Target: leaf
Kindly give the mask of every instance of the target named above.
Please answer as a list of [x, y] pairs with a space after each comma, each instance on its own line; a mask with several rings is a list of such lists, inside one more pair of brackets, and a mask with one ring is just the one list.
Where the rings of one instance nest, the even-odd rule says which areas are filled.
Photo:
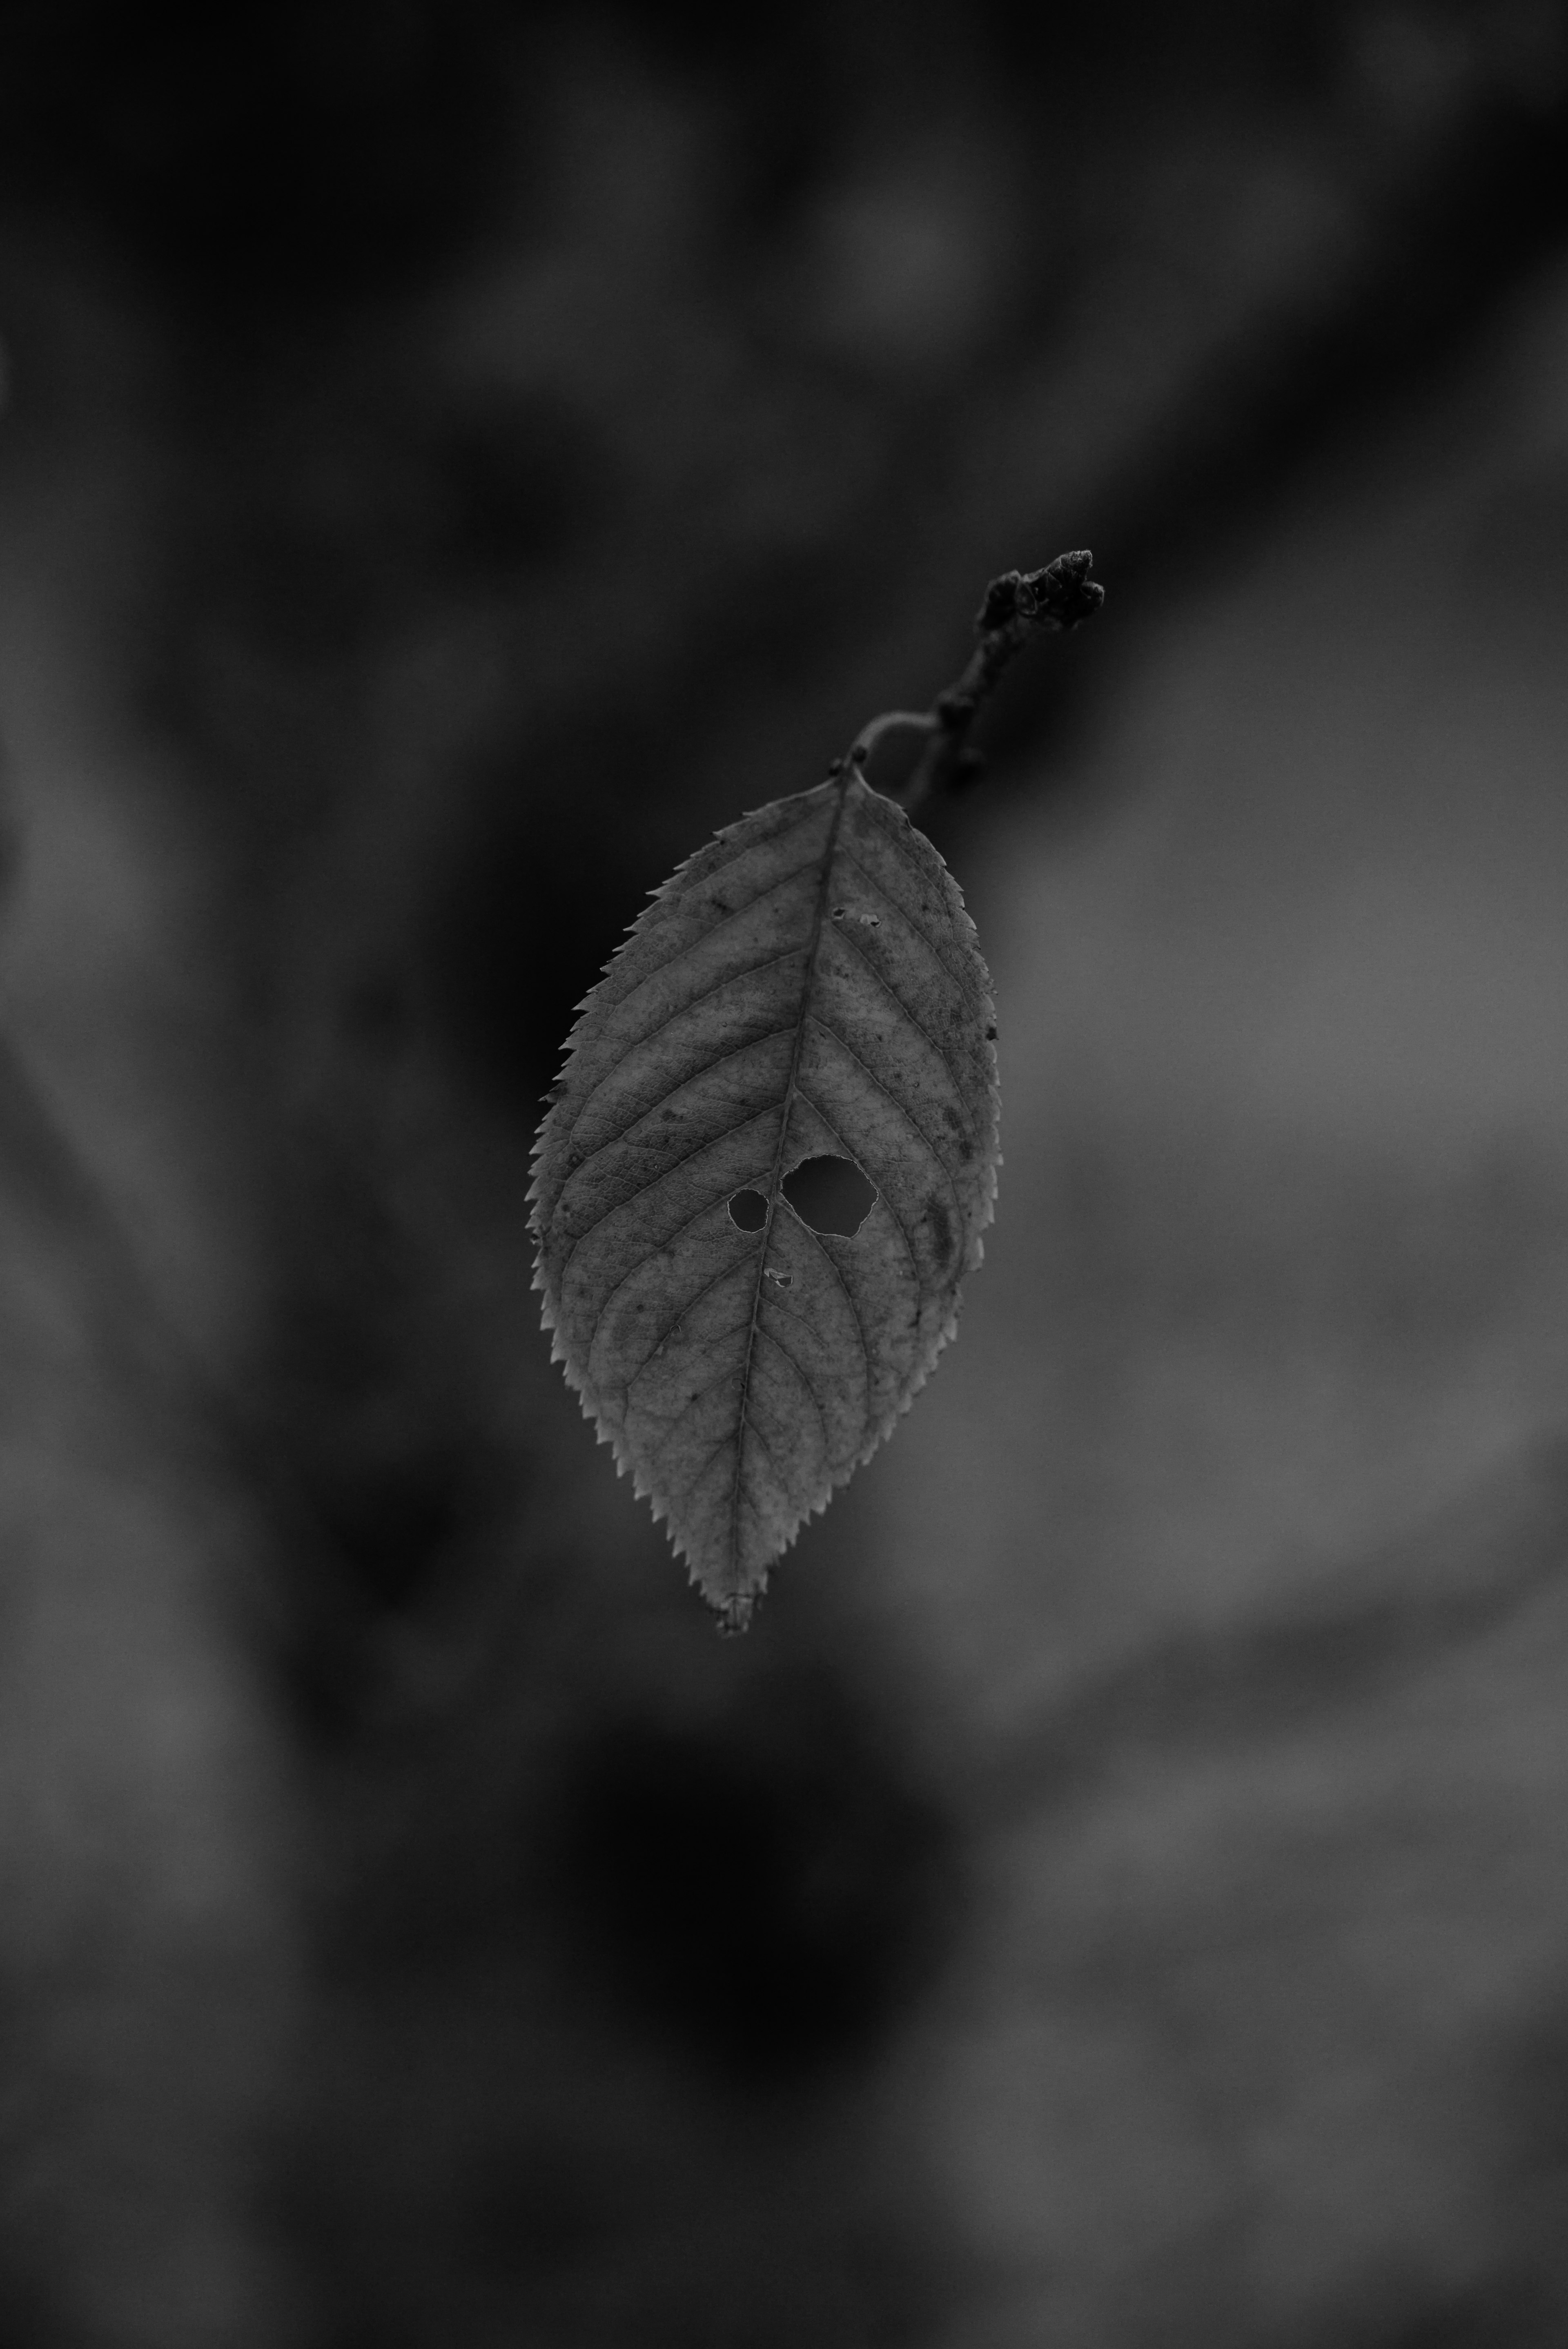
[[[933, 845], [850, 764], [833, 780], [745, 816], [692, 857], [655, 895], [583, 1006], [536, 1148], [532, 1199], [544, 1320], [573, 1386], [730, 1627], [742, 1628], [776, 1557], [893, 1427], [954, 1331], [962, 1276], [978, 1264], [995, 1195], [997, 1095], [989, 982], [959, 890]], [[874, 1188], [875, 1201], [853, 1237], [810, 1228], [784, 1193], [791, 1170], [821, 1156], [849, 1159]]]

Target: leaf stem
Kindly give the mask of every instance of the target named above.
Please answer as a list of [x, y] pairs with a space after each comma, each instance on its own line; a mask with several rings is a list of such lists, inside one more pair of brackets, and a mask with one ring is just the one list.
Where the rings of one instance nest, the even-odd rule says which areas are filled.
[[878, 742], [890, 733], [901, 730], [912, 730], [929, 735], [934, 731], [939, 722], [934, 711], [921, 712], [897, 710], [883, 713], [869, 722], [857, 736], [848, 755], [848, 762], [852, 765], [864, 764]]
[[927, 737], [926, 745], [905, 784], [891, 795], [909, 812], [938, 788], [954, 788], [973, 778], [983, 761], [967, 739], [1004, 670], [1036, 629], [1066, 634], [1094, 616], [1104, 601], [1104, 588], [1090, 576], [1093, 557], [1088, 549], [1065, 553], [1041, 570], [1028, 574], [1009, 572], [991, 580], [975, 623], [978, 643], [964, 672], [924, 712], [891, 711], [872, 719], [857, 735], [843, 763], [863, 767], [877, 743], [894, 731], [916, 731]]

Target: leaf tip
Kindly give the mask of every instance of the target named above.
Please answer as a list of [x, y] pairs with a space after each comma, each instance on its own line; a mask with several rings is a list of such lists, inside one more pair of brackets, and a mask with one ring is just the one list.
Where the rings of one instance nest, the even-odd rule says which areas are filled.
[[755, 1597], [751, 1595], [738, 1595], [723, 1600], [710, 1600], [717, 1619], [716, 1627], [719, 1637], [727, 1639], [738, 1637], [748, 1629], [755, 1609]]

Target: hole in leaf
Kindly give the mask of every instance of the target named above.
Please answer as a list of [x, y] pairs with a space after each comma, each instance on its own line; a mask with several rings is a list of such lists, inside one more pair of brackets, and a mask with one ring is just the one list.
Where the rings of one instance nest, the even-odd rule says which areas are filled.
[[783, 1195], [796, 1214], [816, 1233], [851, 1237], [858, 1232], [879, 1195], [871, 1183], [849, 1160], [836, 1155], [823, 1155], [802, 1162], [783, 1180]]
[[767, 1220], [767, 1203], [763, 1195], [752, 1189], [744, 1189], [733, 1195], [729, 1203], [730, 1220], [743, 1231], [757, 1231], [762, 1229]]

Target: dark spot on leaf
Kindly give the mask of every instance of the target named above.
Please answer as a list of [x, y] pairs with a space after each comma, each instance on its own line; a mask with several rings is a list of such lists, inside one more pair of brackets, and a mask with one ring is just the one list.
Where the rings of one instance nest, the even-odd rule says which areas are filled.
[[762, 1229], [767, 1222], [768, 1210], [766, 1199], [757, 1191], [748, 1188], [734, 1194], [729, 1203], [729, 1217], [738, 1229], [750, 1232]]
[[939, 1263], [945, 1265], [953, 1254], [954, 1239], [952, 1221], [946, 1205], [938, 1197], [934, 1197], [928, 1203], [925, 1212], [925, 1219], [931, 1229], [934, 1251]]
[[943, 1113], [945, 1121], [952, 1131], [958, 1132], [964, 1129], [965, 1122], [961, 1112], [953, 1103], [944, 1104]]
[[782, 1187], [785, 1199], [800, 1219], [815, 1233], [851, 1237], [857, 1234], [877, 1199], [877, 1190], [851, 1161], [840, 1155], [822, 1155], [804, 1161], [785, 1178]]
[[995, 1024], [991, 1024], [986, 1027], [985, 1033], [986, 1041], [992, 1041], [995, 1040], [997, 1033], [997, 1030]]

